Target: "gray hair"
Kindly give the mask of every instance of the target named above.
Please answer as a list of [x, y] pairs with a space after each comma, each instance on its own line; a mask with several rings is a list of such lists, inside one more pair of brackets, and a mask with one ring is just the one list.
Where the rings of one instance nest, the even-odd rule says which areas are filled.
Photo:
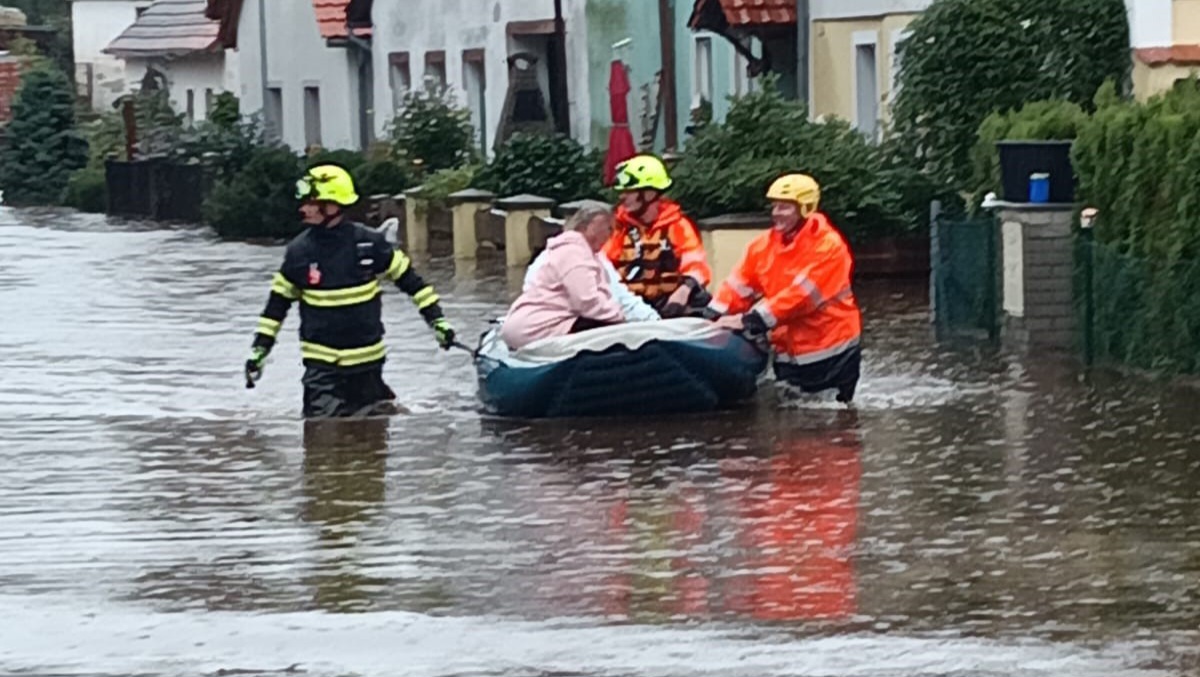
[[613, 215], [613, 210], [611, 206], [603, 202], [592, 200], [584, 200], [579, 203], [578, 210], [567, 219], [565, 226], [565, 230], [581, 230], [586, 227], [599, 217], [603, 216], [611, 218]]

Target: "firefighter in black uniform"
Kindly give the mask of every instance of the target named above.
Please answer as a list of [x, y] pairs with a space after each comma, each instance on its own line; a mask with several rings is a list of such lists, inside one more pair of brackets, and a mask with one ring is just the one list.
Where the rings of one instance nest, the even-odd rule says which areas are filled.
[[409, 295], [444, 350], [451, 348], [456, 334], [443, 314], [436, 291], [419, 276], [406, 253], [392, 248], [383, 235], [363, 225], [346, 220], [344, 209], [359, 201], [352, 178], [345, 169], [335, 165], [313, 166], [297, 183], [297, 196], [306, 230], [288, 244], [281, 268], [274, 276], [265, 310], [261, 315], [245, 370], [248, 388], [261, 377], [263, 366], [292, 303], [299, 300], [301, 352], [306, 371], [303, 377], [305, 417], [335, 417], [377, 413], [390, 407], [395, 395], [382, 378], [385, 352], [380, 279], [385, 277]]

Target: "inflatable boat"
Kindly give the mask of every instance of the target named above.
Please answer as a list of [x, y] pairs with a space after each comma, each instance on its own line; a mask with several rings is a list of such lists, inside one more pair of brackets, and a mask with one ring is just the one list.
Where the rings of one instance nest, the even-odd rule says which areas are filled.
[[660, 321], [624, 324], [538, 341], [512, 353], [499, 335], [499, 324], [481, 336], [475, 359], [481, 401], [490, 411], [498, 415], [527, 418], [646, 415], [710, 411], [733, 406], [755, 395], [758, 378], [767, 366], [767, 354], [745, 338], [702, 319], [684, 318]]

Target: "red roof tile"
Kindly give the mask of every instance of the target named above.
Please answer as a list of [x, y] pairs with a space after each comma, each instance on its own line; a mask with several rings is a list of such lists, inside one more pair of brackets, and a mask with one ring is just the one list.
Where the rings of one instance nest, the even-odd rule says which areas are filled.
[[[352, 0], [313, 0], [314, 7], [321, 36], [326, 39], [346, 37], [347, 8]], [[362, 37], [371, 35], [371, 29], [368, 27], [354, 28], [354, 35]]]
[[1145, 64], [1153, 66], [1169, 64], [1176, 65], [1193, 65], [1200, 64], [1200, 44], [1187, 44], [1169, 47], [1151, 48], [1143, 48], [1134, 50], [1136, 57]]
[[702, 11], [710, 4], [717, 4], [729, 25], [734, 27], [758, 25], [782, 25], [795, 24], [797, 20], [796, 4], [795, 0], [697, 0], [689, 25], [694, 28], [698, 27]]

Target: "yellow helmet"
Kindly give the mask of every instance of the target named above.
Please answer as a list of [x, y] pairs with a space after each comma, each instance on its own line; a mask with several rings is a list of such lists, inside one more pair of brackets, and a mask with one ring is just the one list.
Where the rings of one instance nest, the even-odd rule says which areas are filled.
[[664, 163], [658, 158], [652, 155], [643, 154], [634, 157], [619, 164], [616, 168], [615, 187], [620, 191], [628, 191], [644, 189], [652, 189], [664, 191], [672, 185], [672, 180]]
[[767, 199], [772, 200], [789, 201], [797, 204], [804, 216], [816, 211], [820, 200], [820, 186], [811, 176], [795, 173], [785, 175], [777, 179], [772, 183], [767, 192]]
[[312, 200], [332, 202], [344, 206], [350, 206], [358, 202], [359, 198], [355, 188], [353, 179], [347, 170], [337, 165], [327, 164], [312, 167], [306, 172], [305, 176], [296, 182], [296, 198], [300, 200]]

